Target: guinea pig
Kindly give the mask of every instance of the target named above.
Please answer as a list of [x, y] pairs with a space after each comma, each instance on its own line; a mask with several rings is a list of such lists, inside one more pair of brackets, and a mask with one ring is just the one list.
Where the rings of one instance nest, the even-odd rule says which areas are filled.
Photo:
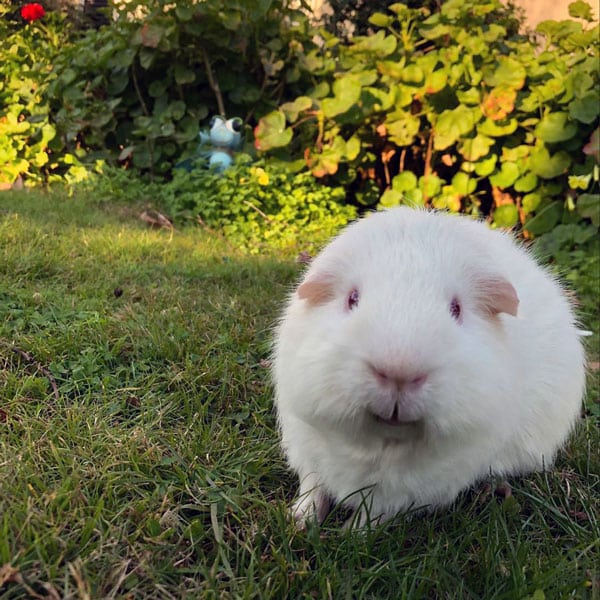
[[288, 302], [275, 333], [272, 365], [278, 421], [287, 462], [300, 479], [299, 496], [291, 511], [300, 527], [310, 519], [322, 522], [333, 500], [353, 509], [353, 525], [380, 522], [406, 510], [431, 510], [451, 503], [460, 492], [490, 475], [502, 477], [540, 470], [551, 465], [577, 420], [585, 387], [585, 357], [572, 306], [561, 286], [507, 233], [490, 229], [486, 224], [464, 216], [401, 207], [369, 215], [349, 225], [315, 257]]

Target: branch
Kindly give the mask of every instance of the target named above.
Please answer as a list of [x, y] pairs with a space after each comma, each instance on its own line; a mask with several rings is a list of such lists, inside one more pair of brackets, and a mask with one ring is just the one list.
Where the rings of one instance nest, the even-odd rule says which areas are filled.
[[424, 178], [423, 187], [424, 191], [423, 200], [424, 204], [428, 202], [429, 199], [426, 193], [426, 183], [431, 173], [431, 162], [434, 133], [432, 129], [428, 140], [425, 158], [424, 173]]
[[269, 223], [271, 224], [273, 223], [273, 219], [272, 219], [261, 210], [253, 204], [250, 202], [246, 200], [242, 202], [254, 210]]
[[211, 88], [215, 94], [217, 102], [219, 113], [225, 119], [225, 109], [222, 94], [218, 82], [215, 78], [212, 69], [209, 58], [207, 53], [203, 50], [202, 52], [206, 70], [209, 83]]

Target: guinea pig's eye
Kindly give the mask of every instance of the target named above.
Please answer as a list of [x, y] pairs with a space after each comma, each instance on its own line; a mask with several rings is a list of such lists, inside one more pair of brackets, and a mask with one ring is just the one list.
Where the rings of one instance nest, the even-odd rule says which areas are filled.
[[349, 293], [346, 299], [346, 306], [348, 310], [352, 310], [353, 309], [358, 305], [359, 299], [359, 293], [357, 289], [353, 288]]
[[461, 316], [461, 306], [458, 299], [455, 296], [451, 301], [450, 305], [449, 306], [449, 311], [451, 315], [455, 320], [459, 321]]

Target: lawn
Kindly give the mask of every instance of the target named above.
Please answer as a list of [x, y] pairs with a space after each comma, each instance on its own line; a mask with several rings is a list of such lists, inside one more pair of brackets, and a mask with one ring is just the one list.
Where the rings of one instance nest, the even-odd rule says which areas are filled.
[[[513, 495], [505, 499], [478, 488], [462, 496], [451, 509], [422, 517], [399, 516], [395, 521], [357, 534], [340, 530], [343, 515], [334, 512], [323, 527], [297, 533], [285, 514], [296, 487], [279, 452], [268, 369], [269, 340], [282, 300], [302, 269], [291, 256], [246, 257], [200, 229], [152, 230], [138, 218], [140, 207], [103, 202], [81, 195], [5, 192], [0, 195], [0, 598], [398, 598], [514, 599], [599, 598], [600, 592], [598, 368], [592, 368], [585, 417], [551, 471], [512, 481]], [[597, 333], [588, 340], [592, 363], [598, 363], [598, 279], [582, 281], [582, 322]]]

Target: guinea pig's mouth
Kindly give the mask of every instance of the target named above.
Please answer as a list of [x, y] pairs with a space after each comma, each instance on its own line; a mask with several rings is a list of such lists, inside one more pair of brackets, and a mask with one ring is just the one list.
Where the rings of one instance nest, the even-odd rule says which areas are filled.
[[405, 427], [418, 426], [422, 421], [421, 419], [411, 420], [402, 420], [396, 417], [385, 419], [377, 415], [373, 415], [374, 419], [379, 423], [385, 425], [393, 427]]
[[416, 427], [422, 423], [422, 418], [401, 417], [397, 405], [395, 405], [392, 414], [388, 417], [384, 417], [371, 411], [368, 412], [377, 423], [384, 425], [397, 428], [404, 427]]

